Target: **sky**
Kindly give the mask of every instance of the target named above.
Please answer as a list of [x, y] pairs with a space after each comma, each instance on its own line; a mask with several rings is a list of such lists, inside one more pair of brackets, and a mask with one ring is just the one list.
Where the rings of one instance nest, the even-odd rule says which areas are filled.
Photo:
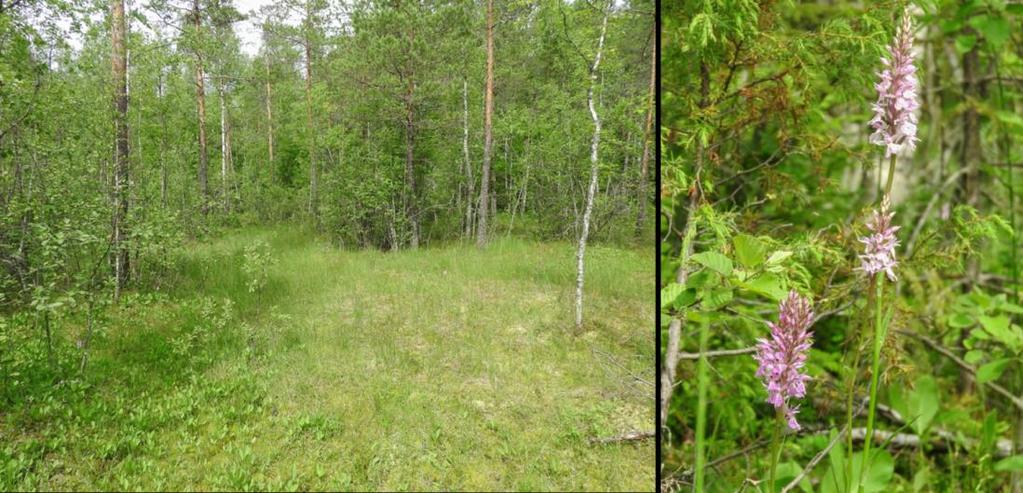
[[[249, 19], [235, 24], [235, 30], [241, 41], [241, 48], [243, 52], [251, 56], [256, 55], [261, 45], [261, 38], [260, 33], [250, 18]], [[246, 14], [257, 10], [264, 5], [273, 3], [273, 0], [235, 0], [235, 6], [241, 13]]]
[[[240, 39], [242, 52], [250, 56], [256, 56], [261, 46], [261, 34], [251, 18], [234, 24], [234, 29]], [[71, 20], [69, 16], [62, 15], [57, 18], [57, 24], [66, 34], [66, 39], [75, 50], [80, 49], [83, 44], [82, 34], [71, 31]], [[234, 0], [235, 7], [243, 14], [247, 15], [256, 11], [263, 6], [273, 3], [274, 0]], [[134, 10], [139, 12], [150, 20], [150, 25], [158, 27], [162, 24], [153, 14], [143, 7], [147, 0], [126, 0], [126, 7], [129, 11]], [[132, 21], [128, 29], [147, 31], [152, 35], [152, 31], [136, 21]], [[93, 22], [101, 22], [105, 11], [100, 10], [92, 13], [91, 17]]]

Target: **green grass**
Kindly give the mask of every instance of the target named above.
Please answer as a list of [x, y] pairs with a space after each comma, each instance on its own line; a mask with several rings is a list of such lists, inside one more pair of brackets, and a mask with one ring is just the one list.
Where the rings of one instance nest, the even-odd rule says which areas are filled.
[[[288, 489], [652, 490], [654, 486], [653, 442], [591, 445], [587, 439], [653, 427], [653, 389], [631, 375], [653, 382], [653, 253], [596, 246], [588, 248], [585, 333], [572, 335], [574, 249], [570, 244], [501, 239], [484, 251], [458, 244], [404, 252], [338, 251], [296, 229], [254, 229], [235, 232], [212, 243], [193, 245], [178, 257], [159, 291], [133, 296], [104, 316], [86, 378], [76, 378], [66, 364], [56, 375], [73, 375], [58, 385], [22, 382], [23, 389], [7, 389], [8, 408], [0, 411], [0, 488], [11, 489]], [[265, 240], [274, 257], [265, 287], [257, 293], [248, 292], [244, 247]], [[65, 341], [81, 331], [81, 319], [69, 318], [62, 323]], [[65, 342], [61, 353], [74, 360], [74, 348]]]

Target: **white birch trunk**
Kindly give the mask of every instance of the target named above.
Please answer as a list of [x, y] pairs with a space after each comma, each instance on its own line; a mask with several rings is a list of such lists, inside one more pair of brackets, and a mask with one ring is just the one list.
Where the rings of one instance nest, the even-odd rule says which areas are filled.
[[577, 252], [576, 310], [575, 319], [576, 331], [581, 331], [583, 321], [584, 258], [595, 194], [598, 183], [599, 167], [599, 147], [601, 128], [601, 122], [595, 106], [594, 97], [594, 91], [605, 38], [608, 18], [612, 5], [610, 1], [604, 13], [597, 52], [593, 64], [590, 69], [590, 85], [587, 96], [589, 109], [594, 125], [594, 131], [591, 144], [591, 169], [590, 178]]

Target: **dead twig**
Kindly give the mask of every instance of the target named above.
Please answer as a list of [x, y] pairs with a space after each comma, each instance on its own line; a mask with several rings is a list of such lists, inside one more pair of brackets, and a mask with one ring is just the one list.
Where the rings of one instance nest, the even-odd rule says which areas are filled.
[[652, 438], [656, 435], [653, 431], [632, 431], [627, 433], [611, 437], [597, 438], [592, 438], [588, 441], [592, 444], [605, 444], [643, 440], [648, 438]]

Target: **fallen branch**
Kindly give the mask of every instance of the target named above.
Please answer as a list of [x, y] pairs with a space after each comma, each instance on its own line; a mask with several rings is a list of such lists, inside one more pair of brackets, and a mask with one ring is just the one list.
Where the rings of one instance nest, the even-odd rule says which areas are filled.
[[[920, 448], [924, 443], [919, 435], [906, 433], [895, 433], [884, 430], [874, 430], [875, 441], [888, 442], [890, 446], [898, 448]], [[951, 449], [950, 444], [954, 443], [968, 448], [975, 445], [975, 441], [967, 439], [960, 441], [949, 432], [941, 433], [937, 431], [928, 443], [933, 450], [946, 451]], [[1009, 457], [1013, 452], [1013, 444], [1009, 439], [999, 438], [996, 444], [995, 455], [1000, 458]], [[852, 430], [852, 438], [854, 442], [861, 442], [865, 440], [866, 428], [857, 428]]]
[[[706, 464], [705, 468], [711, 468], [738, 457], [743, 456], [753, 451], [768, 445], [770, 441], [766, 439], [760, 439], [737, 451], [732, 452], [716, 459]], [[682, 471], [675, 470], [674, 476], [681, 481], [686, 482], [692, 479], [694, 473], [694, 469], [689, 469]]]
[[654, 437], [656, 434], [652, 431], [633, 431], [621, 435], [602, 438], [592, 438], [589, 440], [591, 444], [605, 444], [621, 442], [636, 441]]
[[[757, 349], [756, 346], [742, 348], [706, 351], [708, 352], [704, 353], [708, 358], [736, 356], [754, 353]], [[850, 302], [831, 310], [818, 314], [814, 319], [813, 323], [815, 324], [821, 320], [828, 317], [839, 313], [849, 308], [854, 302]], [[697, 360], [701, 357], [701, 353], [695, 353], [677, 352], [678, 360]]]
[[[709, 351], [703, 354], [709, 358], [727, 356], [734, 356], [748, 354], [752, 353], [756, 351], [756, 347], [747, 347], [745, 348]], [[697, 360], [701, 357], [701, 353], [688, 353], [678, 352], [678, 359], [683, 360]]]

